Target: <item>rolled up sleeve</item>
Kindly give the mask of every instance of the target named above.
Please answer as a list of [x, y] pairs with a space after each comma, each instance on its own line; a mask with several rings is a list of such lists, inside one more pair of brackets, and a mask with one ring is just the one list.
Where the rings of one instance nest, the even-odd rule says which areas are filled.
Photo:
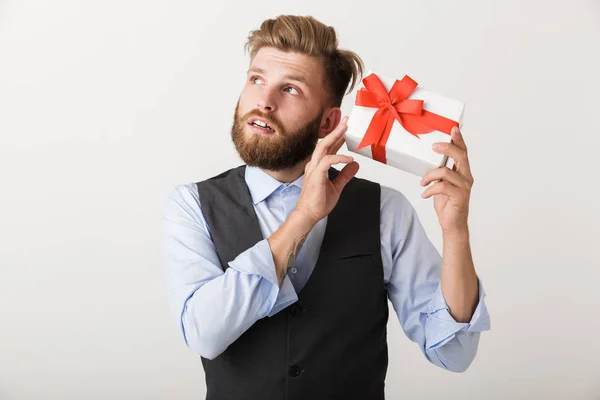
[[167, 199], [163, 213], [163, 249], [168, 298], [172, 313], [178, 323], [185, 342], [189, 348], [208, 359], [214, 359], [259, 319], [273, 315], [298, 299], [288, 276], [280, 288], [269, 243], [265, 238], [237, 256], [224, 271], [217, 256], [208, 227], [202, 214], [198, 194], [191, 185], [181, 185], [173, 189]]
[[399, 319], [401, 326], [409, 339], [418, 344], [426, 358], [435, 365], [454, 372], [463, 372], [470, 366], [476, 355], [480, 337], [480, 333], [490, 329], [490, 319], [484, 300], [485, 294], [482, 283], [478, 276], [479, 290], [479, 301], [469, 323], [458, 323], [451, 315], [441, 291], [440, 280], [442, 257], [428, 238], [414, 208], [401, 193], [389, 188], [382, 188], [382, 256], [389, 298]]

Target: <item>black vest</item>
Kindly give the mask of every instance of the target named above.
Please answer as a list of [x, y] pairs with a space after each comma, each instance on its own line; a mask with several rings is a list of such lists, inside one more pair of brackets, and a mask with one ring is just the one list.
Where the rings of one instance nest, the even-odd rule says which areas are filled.
[[[299, 301], [275, 315], [258, 320], [221, 354], [213, 360], [202, 358], [206, 379], [208, 400], [350, 400], [354, 399], [373, 400], [384, 399], [384, 382], [388, 366], [387, 335], [388, 305], [386, 288], [383, 281], [380, 238], [380, 186], [376, 183], [354, 177], [346, 186], [337, 205], [328, 217], [326, 230], [316, 266], [307, 283], [298, 294]], [[211, 232], [212, 239], [223, 268], [238, 255], [254, 245], [263, 238], [244, 176], [244, 165], [197, 184], [203, 213]], [[329, 179], [334, 179], [338, 171], [331, 167]]]

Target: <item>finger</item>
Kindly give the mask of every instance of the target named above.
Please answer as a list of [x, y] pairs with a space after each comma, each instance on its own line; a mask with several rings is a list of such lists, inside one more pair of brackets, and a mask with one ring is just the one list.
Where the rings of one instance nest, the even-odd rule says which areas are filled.
[[463, 150], [468, 153], [468, 150], [465, 142], [462, 133], [458, 127], [454, 127], [451, 131], [452, 142], [459, 148]]
[[[345, 141], [345, 139], [343, 135], [337, 142], [328, 149], [324, 155], [324, 156], [328, 154], [337, 154], [337, 153]], [[315, 157], [319, 157], [319, 155], [315, 156], [314, 153], [311, 159], [311, 160], [307, 166], [310, 165], [309, 170], [312, 170], [313, 168], [317, 163], [316, 161], [321, 161]]]
[[433, 145], [433, 150], [438, 153], [444, 154], [450, 157], [454, 160], [456, 171], [460, 173], [464, 176], [469, 180], [471, 176], [471, 171], [467, 153], [466, 150], [459, 148], [456, 144], [452, 143], [438, 142]]
[[456, 171], [454, 171], [445, 166], [436, 168], [429, 171], [425, 174], [420, 182], [421, 186], [425, 186], [429, 185], [432, 181], [443, 180], [452, 183], [453, 185], [467, 189], [471, 186], [470, 182], [463, 176]]
[[335, 144], [330, 147], [322, 156], [319, 155], [320, 153], [315, 152], [311, 158], [311, 159], [307, 165], [305, 172], [311, 171], [317, 166], [320, 161], [318, 157], [322, 157], [328, 154], [336, 154], [344, 143], [345, 143], [345, 139], [343, 135], [342, 135]]
[[340, 172], [333, 182], [335, 187], [339, 194], [349, 181], [355, 176], [358, 171], [360, 166], [357, 162], [353, 161], [345, 166]]
[[328, 153], [331, 154], [336, 154], [340, 149], [345, 142], [345, 137], [346, 136], [342, 135], [335, 144], [330, 147]]
[[328, 153], [329, 148], [338, 141], [340, 137], [342, 137], [345, 132], [347, 128], [347, 122], [348, 118], [346, 115], [341, 121], [335, 129], [331, 132], [323, 139], [316, 146], [311, 159], [313, 159], [318, 163], [324, 155]]
[[439, 181], [425, 190], [422, 194], [422, 197], [426, 199], [434, 195], [444, 194], [454, 198], [460, 198], [464, 190], [448, 182], [444, 181]]
[[329, 169], [333, 165], [340, 163], [344, 163], [348, 164], [354, 161], [353, 157], [345, 155], [336, 154], [334, 155], [327, 155], [323, 157], [316, 168], [322, 173], [325, 174]]
[[438, 143], [434, 143], [432, 147], [435, 152], [439, 153], [444, 154], [452, 158], [456, 161], [463, 161], [467, 159], [467, 154], [465, 150], [459, 148], [456, 144], [452, 143], [440, 142], [436, 142]]
[[[322, 141], [322, 145], [324, 148], [326, 154], [334, 154], [337, 150], [333, 151], [331, 150], [341, 142], [342, 144], [345, 140], [344, 135], [347, 129], [347, 125], [348, 117], [344, 117], [335, 129], [326, 136]], [[338, 148], [342, 146], [340, 144]]]

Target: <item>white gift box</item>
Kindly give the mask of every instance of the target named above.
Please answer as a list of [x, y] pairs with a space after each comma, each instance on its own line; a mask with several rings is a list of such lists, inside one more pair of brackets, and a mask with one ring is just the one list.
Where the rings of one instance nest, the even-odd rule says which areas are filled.
[[[386, 164], [422, 177], [430, 170], [442, 166], [453, 167], [453, 160], [443, 154], [434, 152], [431, 145], [436, 142], [451, 142], [451, 135], [434, 129], [429, 133], [414, 135], [406, 130], [398, 120], [394, 119], [391, 131], [386, 144]], [[350, 151], [373, 159], [372, 148], [368, 146], [357, 150], [378, 108], [354, 105], [348, 120], [348, 126], [345, 136], [347, 146]], [[423, 110], [436, 114], [457, 122], [461, 128], [464, 103], [424, 89], [418, 85], [406, 99], [423, 100]], [[397, 79], [377, 75], [388, 93]]]

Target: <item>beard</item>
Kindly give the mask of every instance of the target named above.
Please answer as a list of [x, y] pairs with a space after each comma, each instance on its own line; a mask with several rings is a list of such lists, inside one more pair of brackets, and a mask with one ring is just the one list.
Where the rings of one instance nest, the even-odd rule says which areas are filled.
[[[291, 168], [304, 161], [312, 155], [319, 138], [319, 131], [323, 110], [314, 119], [304, 126], [293, 131], [286, 131], [281, 123], [276, 117], [263, 113], [258, 110], [253, 110], [240, 117], [238, 113], [239, 109], [239, 100], [235, 110], [231, 133], [231, 137], [238, 153], [246, 165], [258, 167], [265, 170], [278, 171]], [[277, 133], [269, 135], [252, 134], [247, 137], [245, 131], [248, 125], [247, 120], [254, 115], [263, 118]]]

